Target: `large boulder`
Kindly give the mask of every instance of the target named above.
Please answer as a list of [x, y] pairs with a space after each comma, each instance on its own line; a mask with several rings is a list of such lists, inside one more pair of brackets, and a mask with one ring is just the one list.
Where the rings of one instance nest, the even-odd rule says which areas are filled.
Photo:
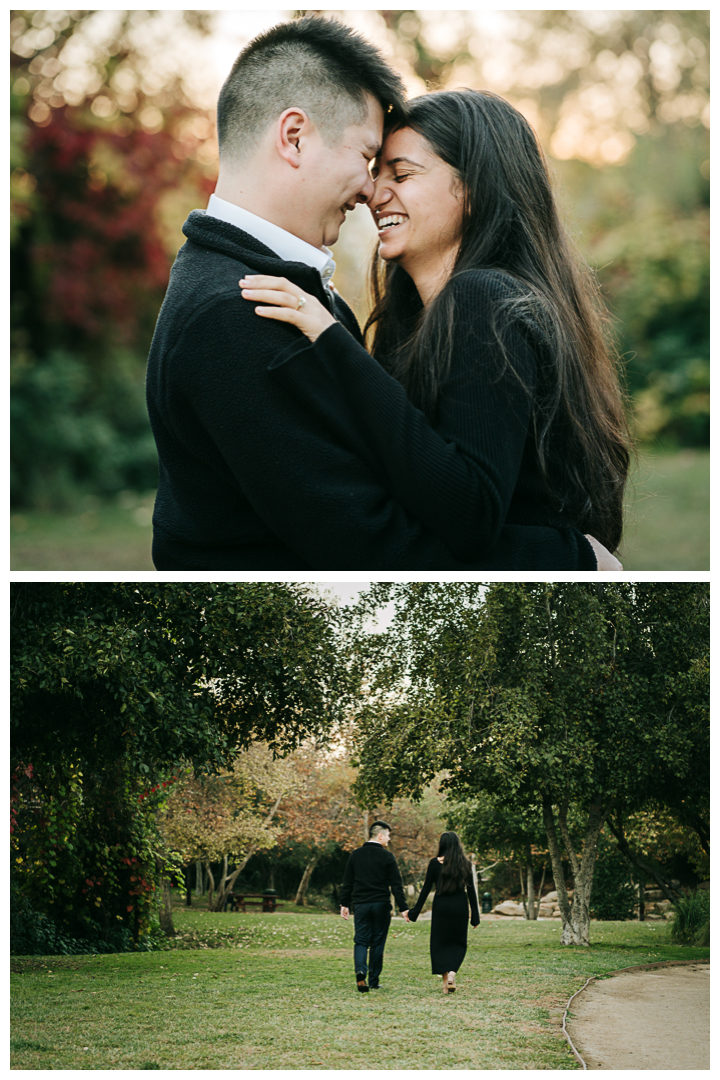
[[494, 913], [507, 916], [524, 916], [525, 912], [522, 903], [518, 903], [510, 900], [507, 900], [500, 903], [493, 909]]

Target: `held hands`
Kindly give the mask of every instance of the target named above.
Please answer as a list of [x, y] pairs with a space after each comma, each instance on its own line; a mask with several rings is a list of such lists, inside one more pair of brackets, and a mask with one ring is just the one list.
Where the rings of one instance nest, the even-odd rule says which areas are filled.
[[410, 921], [409, 916], [409, 912], [410, 911], [406, 910], [402, 912], [402, 916], [407, 923], [411, 922]]
[[350, 914], [349, 909], [350, 908], [341, 906], [340, 911], [341, 917], [347, 920], [348, 919]]
[[305, 295], [299, 287], [284, 278], [259, 275], [248, 275], [239, 281], [243, 298], [252, 302], [275, 305], [271, 307], [256, 307], [256, 315], [290, 323], [302, 331], [313, 343], [321, 333], [336, 322], [328, 310], [313, 296]]
[[622, 571], [622, 565], [604, 546], [591, 535], [585, 534], [595, 553], [597, 561], [597, 571]]

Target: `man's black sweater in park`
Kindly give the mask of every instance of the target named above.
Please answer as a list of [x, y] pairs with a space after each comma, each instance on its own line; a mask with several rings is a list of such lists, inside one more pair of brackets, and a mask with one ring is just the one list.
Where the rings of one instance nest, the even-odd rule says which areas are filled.
[[479, 535], [477, 555], [468, 551], [466, 535], [454, 546], [452, 527], [447, 528], [448, 500], [442, 481], [444, 459], [456, 453], [420, 416], [415, 423], [415, 436], [421, 440], [429, 464], [427, 494], [422, 520], [408, 511], [374, 462], [361, 456], [356, 438], [305, 405], [285, 376], [286, 363], [313, 348], [296, 328], [255, 315], [255, 305], [243, 299], [237, 281], [250, 272], [286, 277], [327, 306], [356, 342], [362, 338], [355, 318], [341, 298], [328, 295], [318, 271], [302, 263], [284, 262], [262, 243], [232, 224], [194, 210], [183, 227], [187, 240], [176, 259], [150, 351], [147, 378], [148, 409], [159, 456], [159, 484], [154, 515], [153, 559], [157, 570], [179, 571], [396, 570], [596, 570], [596, 560], [589, 542], [575, 528], [505, 524], [489, 546]]
[[400, 912], [408, 910], [398, 866], [393, 854], [378, 842], [369, 840], [361, 847], [354, 850], [348, 860], [340, 893], [340, 905], [347, 908], [360, 904], [388, 902], [390, 888]]

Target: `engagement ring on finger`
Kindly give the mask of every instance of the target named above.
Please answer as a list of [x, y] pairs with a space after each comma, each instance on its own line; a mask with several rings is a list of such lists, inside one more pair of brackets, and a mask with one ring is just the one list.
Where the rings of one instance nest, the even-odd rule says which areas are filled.
[[297, 303], [296, 310], [300, 309], [305, 305], [306, 301], [306, 297], [304, 296], [300, 296]]

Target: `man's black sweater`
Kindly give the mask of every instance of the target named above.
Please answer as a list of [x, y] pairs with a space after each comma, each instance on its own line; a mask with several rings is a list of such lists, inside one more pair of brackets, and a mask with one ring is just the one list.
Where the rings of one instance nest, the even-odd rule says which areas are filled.
[[[153, 559], [158, 570], [205, 571], [309, 570], [595, 570], [596, 562], [590, 546], [578, 530], [556, 521], [503, 525], [497, 517], [468, 541], [467, 504], [475, 499], [477, 489], [457, 484], [457, 469], [473, 471], [464, 447], [449, 431], [444, 438], [414, 409], [412, 452], [422, 443], [422, 462], [429, 462], [426, 476], [415, 475], [411, 461], [398, 467], [413, 479], [407, 494], [374, 458], [358, 448], [355, 431], [343, 431], [334, 418], [308, 407], [289, 374], [313, 349], [296, 328], [255, 315], [255, 305], [243, 300], [237, 281], [248, 272], [287, 277], [330, 308], [343, 325], [336, 330], [359, 348], [360, 329], [346, 304], [328, 299], [318, 272], [302, 263], [286, 263], [241, 229], [195, 210], [183, 227], [188, 240], [177, 256], [151, 347], [147, 378], [148, 409], [159, 455], [159, 484], [154, 515]], [[418, 501], [418, 486], [426, 492]]]
[[374, 841], [368, 841], [361, 847], [353, 851], [348, 860], [340, 893], [340, 904], [345, 907], [362, 903], [389, 901], [388, 889], [391, 889], [400, 912], [408, 910], [398, 866], [394, 856], [379, 843]]

